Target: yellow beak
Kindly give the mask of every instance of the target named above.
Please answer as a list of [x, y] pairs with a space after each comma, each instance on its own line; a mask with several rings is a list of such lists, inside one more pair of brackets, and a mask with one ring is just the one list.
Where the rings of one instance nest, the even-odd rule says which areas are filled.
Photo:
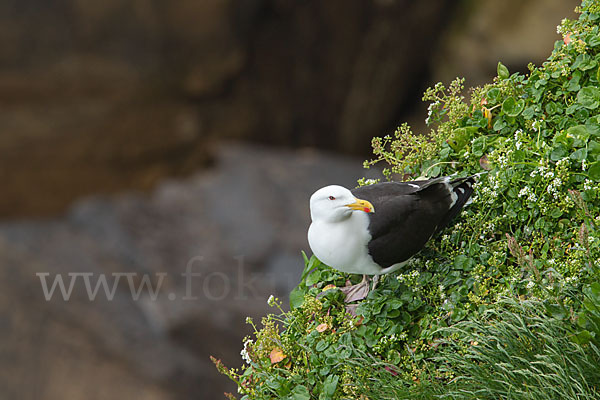
[[355, 199], [357, 200], [353, 203], [346, 205], [346, 207], [347, 207], [354, 210], [363, 211], [367, 213], [374, 213], [375, 211], [373, 205], [368, 201], [359, 199]]

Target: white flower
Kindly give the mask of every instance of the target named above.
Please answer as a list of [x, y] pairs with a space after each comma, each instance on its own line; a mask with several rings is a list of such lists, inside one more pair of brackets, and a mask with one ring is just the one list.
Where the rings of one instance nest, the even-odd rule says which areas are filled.
[[526, 286], [528, 290], [529, 289], [530, 289], [534, 287], [535, 285], [536, 284], [532, 281], [529, 281]]
[[251, 339], [247, 339], [244, 343], [244, 347], [243, 348], [240, 352], [240, 356], [241, 355], [243, 360], [248, 364], [252, 363], [251, 362], [251, 359], [247, 350], [247, 347], [253, 344], [253, 342]]
[[523, 130], [522, 132], [521, 128], [514, 132], [516, 133], [514, 134], [515, 146], [518, 151], [520, 149], [522, 145], [522, 140], [521, 142]]
[[561, 179], [559, 178], [555, 178], [551, 182], [546, 189], [547, 193], [551, 195], [556, 199], [559, 199], [560, 195], [561, 194], [559, 190], [563, 183]]
[[246, 348], [242, 349], [240, 353], [242, 357], [243, 360], [248, 364], [252, 363], [248, 353], [246, 349], [244, 349]]
[[573, 277], [566, 277], [565, 280], [566, 283], [578, 284], [579, 280], [580, 279], [576, 276], [571, 276]]
[[527, 199], [529, 202], [533, 202], [537, 201], [537, 197], [534, 192], [530, 187], [526, 186], [520, 190], [518, 196], [521, 197], [527, 197]]
[[425, 118], [425, 122], [428, 126], [431, 121], [431, 118], [433, 113], [434, 107], [436, 107], [438, 106], [438, 102], [433, 102], [435, 103], [430, 103], [428, 107], [428, 115], [426, 119]]
[[557, 161], [556, 166], [558, 168], [565, 166], [567, 167], [570, 165], [570, 161], [568, 157], [565, 157], [560, 160]]
[[508, 164], [508, 160], [507, 155], [502, 155], [502, 154], [498, 156], [497, 161], [499, 166], [502, 167], [506, 167]]

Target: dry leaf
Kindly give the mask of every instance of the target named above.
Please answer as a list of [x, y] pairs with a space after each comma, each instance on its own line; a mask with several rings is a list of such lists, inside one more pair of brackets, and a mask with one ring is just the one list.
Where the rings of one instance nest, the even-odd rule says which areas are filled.
[[287, 357], [282, 351], [282, 350], [278, 348], [274, 348], [271, 352], [269, 356], [272, 364], [278, 363]]
[[483, 108], [484, 112], [484, 116], [487, 118], [488, 122], [488, 129], [491, 129], [492, 127], [492, 114], [490, 110], [488, 108], [484, 107]]
[[492, 168], [490, 165], [487, 155], [483, 155], [480, 159], [479, 162], [480, 166], [485, 170], [491, 170]]
[[329, 328], [327, 324], [325, 323], [320, 323], [316, 328], [317, 331], [319, 332], [323, 332]]

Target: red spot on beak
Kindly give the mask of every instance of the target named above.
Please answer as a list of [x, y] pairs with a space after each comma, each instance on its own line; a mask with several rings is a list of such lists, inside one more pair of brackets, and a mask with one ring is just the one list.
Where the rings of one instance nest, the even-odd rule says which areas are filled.
[[370, 209], [368, 208], [364, 208], [364, 212], [365, 212], [369, 213], [370, 211]]

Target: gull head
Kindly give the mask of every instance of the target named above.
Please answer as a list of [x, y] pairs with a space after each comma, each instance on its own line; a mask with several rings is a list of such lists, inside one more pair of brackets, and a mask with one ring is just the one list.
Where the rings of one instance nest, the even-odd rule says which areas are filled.
[[318, 190], [310, 197], [310, 209], [312, 221], [334, 222], [341, 221], [350, 217], [353, 212], [362, 212], [371, 213], [375, 211], [373, 206], [369, 201], [358, 199], [347, 189], [341, 186], [335, 185], [329, 185]]

